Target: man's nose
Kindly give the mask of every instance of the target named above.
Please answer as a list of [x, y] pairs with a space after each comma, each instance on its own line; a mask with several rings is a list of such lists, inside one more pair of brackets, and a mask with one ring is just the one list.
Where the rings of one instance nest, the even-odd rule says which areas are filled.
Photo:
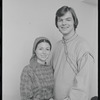
[[65, 19], [64, 21], [63, 19], [62, 24], [65, 25], [66, 23]]

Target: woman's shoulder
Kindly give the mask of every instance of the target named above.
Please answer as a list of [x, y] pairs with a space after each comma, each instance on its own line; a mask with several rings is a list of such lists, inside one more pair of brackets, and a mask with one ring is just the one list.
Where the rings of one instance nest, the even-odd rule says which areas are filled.
[[24, 67], [22, 71], [22, 73], [28, 73], [32, 71], [32, 68], [30, 66], [30, 64], [25, 66]]

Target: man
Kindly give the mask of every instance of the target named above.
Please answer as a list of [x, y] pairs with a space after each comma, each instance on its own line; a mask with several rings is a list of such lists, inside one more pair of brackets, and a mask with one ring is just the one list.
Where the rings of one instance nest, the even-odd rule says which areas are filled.
[[76, 29], [78, 24], [78, 20], [74, 10], [73, 9], [73, 8], [67, 6], [63, 6], [56, 12], [56, 16], [55, 21], [56, 26], [62, 34], [63, 35], [62, 40], [58, 41], [54, 49], [52, 56], [52, 62], [54, 70], [55, 86], [55, 100], [90, 100], [93, 96], [97, 96], [97, 88], [95, 83], [96, 79], [95, 74], [93, 71], [95, 71], [94, 60], [94, 59], [93, 55], [89, 49], [89, 47], [84, 39], [78, 36], [77, 32], [76, 34]]

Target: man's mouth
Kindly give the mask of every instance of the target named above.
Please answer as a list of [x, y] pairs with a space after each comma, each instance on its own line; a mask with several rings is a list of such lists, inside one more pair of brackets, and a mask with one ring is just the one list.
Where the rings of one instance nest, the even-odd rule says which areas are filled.
[[61, 29], [65, 30], [69, 28], [70, 27], [61, 27]]
[[63, 26], [60, 28], [65, 29], [69, 28], [69, 26]]

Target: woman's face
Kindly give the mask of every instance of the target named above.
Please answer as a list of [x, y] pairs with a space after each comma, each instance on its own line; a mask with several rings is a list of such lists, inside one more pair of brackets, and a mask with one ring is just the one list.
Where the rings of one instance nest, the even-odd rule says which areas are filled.
[[41, 63], [43, 63], [48, 59], [50, 52], [50, 47], [49, 43], [45, 42], [40, 42], [42, 43], [39, 43], [37, 47], [35, 52], [37, 57], [37, 61]]

